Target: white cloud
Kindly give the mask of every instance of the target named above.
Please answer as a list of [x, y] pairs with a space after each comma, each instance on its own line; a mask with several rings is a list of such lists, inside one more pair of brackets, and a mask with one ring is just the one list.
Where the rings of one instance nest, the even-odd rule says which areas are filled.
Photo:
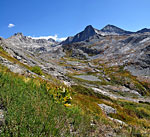
[[15, 25], [13, 24], [9, 24], [8, 27], [9, 28], [15, 27]]
[[34, 39], [47, 39], [48, 40], [50, 38], [54, 39], [56, 41], [62, 41], [67, 39], [67, 37], [59, 38], [58, 39], [58, 35], [53, 35], [55, 36], [44, 36], [34, 37], [28, 36]]
[[67, 39], [67, 37], [63, 37], [65, 38], [58, 38], [58, 41], [63, 41]]

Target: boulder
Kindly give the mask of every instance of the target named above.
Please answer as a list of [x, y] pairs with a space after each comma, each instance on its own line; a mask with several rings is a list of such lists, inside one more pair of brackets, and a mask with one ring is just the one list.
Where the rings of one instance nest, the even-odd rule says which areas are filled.
[[100, 107], [107, 115], [111, 113], [116, 113], [116, 109], [115, 109], [110, 106], [103, 104], [98, 104], [99, 107], [100, 105]]

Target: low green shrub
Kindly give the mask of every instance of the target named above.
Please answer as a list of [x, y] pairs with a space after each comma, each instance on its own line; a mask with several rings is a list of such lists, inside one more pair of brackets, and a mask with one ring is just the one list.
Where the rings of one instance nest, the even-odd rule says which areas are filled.
[[31, 71], [39, 75], [42, 75], [43, 73], [40, 67], [39, 66], [36, 66], [32, 67]]

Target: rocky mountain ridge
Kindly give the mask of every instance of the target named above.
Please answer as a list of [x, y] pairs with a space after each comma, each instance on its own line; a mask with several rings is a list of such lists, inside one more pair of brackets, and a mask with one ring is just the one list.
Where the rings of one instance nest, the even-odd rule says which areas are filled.
[[75, 35], [76, 36], [68, 37], [64, 42], [63, 40], [62, 44], [67, 44], [71, 43], [78, 42], [86, 40], [95, 35], [107, 36], [110, 35], [126, 35], [137, 34], [141, 33], [150, 32], [150, 29], [146, 28], [140, 30], [136, 32], [127, 31], [113, 25], [107, 24], [109, 25], [107, 25], [103, 28], [100, 30], [99, 30], [95, 28], [91, 25], [89, 25], [81, 32]]
[[8, 44], [12, 44], [12, 46], [15, 42], [15, 45], [13, 46], [21, 47], [29, 51], [38, 52], [45, 52], [49, 51], [52, 47], [56, 45], [59, 42], [57, 42], [53, 39], [51, 39], [51, 38], [47, 40], [45, 39], [34, 39], [30, 37], [26, 36], [25, 36], [21, 33], [15, 33], [14, 35], [7, 39], [6, 40]]

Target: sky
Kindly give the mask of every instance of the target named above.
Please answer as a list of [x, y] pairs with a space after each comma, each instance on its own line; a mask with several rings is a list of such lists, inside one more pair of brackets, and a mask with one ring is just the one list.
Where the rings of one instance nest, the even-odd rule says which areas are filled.
[[130, 31], [135, 31], [139, 30], [143, 28], [150, 28], [150, 0], [0, 0], [0, 37], [7, 38], [14, 34], [14, 33], [21, 32], [26, 36], [37, 37], [43, 37], [47, 36], [52, 37], [57, 40], [61, 40], [66, 37], [75, 35], [77, 33], [83, 30], [87, 25], [91, 25], [99, 30], [108, 24], [111, 24]]

